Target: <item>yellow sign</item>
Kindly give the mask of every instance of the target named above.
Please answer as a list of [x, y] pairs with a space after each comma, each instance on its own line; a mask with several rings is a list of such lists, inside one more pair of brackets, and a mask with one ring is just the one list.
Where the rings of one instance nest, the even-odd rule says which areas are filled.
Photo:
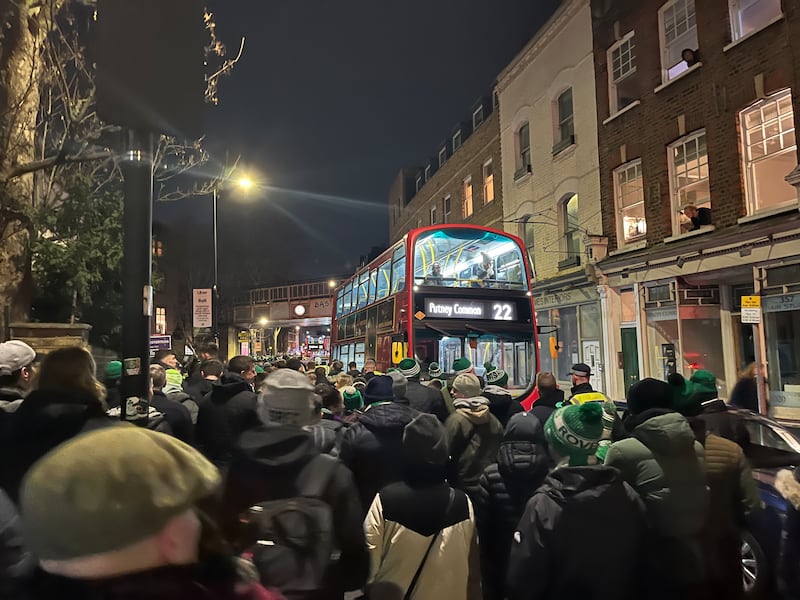
[[556, 338], [554, 335], [551, 335], [549, 342], [549, 346], [550, 354], [553, 359], [558, 359], [558, 348]]
[[239, 342], [249, 342], [250, 340], [250, 333], [246, 331], [243, 331], [239, 332], [238, 337]]
[[742, 296], [741, 301], [741, 308], [761, 308], [761, 296]]
[[392, 341], [392, 363], [396, 365], [400, 363], [405, 357], [406, 353], [406, 344], [402, 341]]
[[426, 314], [425, 313], [421, 311], [417, 311], [414, 316], [415, 316], [415, 318], [419, 320], [423, 320], [426, 316]]

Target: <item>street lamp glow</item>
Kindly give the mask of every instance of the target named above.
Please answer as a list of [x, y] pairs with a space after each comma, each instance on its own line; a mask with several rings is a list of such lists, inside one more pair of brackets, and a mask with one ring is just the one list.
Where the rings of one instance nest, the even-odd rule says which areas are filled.
[[237, 182], [238, 186], [244, 190], [248, 190], [252, 188], [254, 184], [253, 180], [246, 176], [244, 177], [240, 177]]
[[334, 280], [329, 280], [328, 284], [331, 289], [336, 287], [336, 281]]
[[259, 324], [263, 327], [267, 325], [268, 323], [268, 319], [265, 317], [261, 317], [259, 321]]

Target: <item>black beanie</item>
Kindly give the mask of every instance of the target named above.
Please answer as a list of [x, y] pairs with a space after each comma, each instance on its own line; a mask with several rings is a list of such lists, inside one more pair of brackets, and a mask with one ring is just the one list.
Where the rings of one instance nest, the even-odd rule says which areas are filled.
[[651, 378], [646, 378], [632, 385], [628, 393], [628, 409], [632, 415], [639, 414], [648, 409], [671, 409], [673, 402], [673, 389], [668, 383]]
[[449, 457], [448, 446], [444, 427], [434, 415], [422, 413], [405, 426], [403, 437], [403, 446], [406, 460], [412, 465], [442, 466], [447, 464]]

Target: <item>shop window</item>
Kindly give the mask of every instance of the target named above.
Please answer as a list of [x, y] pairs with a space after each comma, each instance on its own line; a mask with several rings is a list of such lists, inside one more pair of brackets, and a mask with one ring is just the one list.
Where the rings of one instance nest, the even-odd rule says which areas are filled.
[[687, 70], [690, 66], [685, 58], [684, 50], [698, 51], [698, 41], [694, 0], [671, 0], [662, 6], [659, 12], [660, 37], [662, 56], [662, 81], [666, 82], [678, 76]]
[[553, 149], [553, 155], [575, 143], [572, 88], [569, 88], [558, 96], [556, 103], [556, 112], [557, 116], [556, 131], [556, 137]]
[[756, 103], [740, 113], [742, 152], [745, 172], [746, 192], [748, 212], [752, 214], [762, 210], [789, 205], [797, 203], [797, 189], [785, 181], [785, 177], [797, 166], [797, 152], [791, 90], [786, 89]]
[[484, 205], [494, 201], [495, 195], [493, 168], [493, 163], [491, 159], [484, 163], [482, 170], [483, 174], [483, 197]]
[[[800, 408], [800, 351], [796, 342], [800, 337], [800, 310], [787, 309], [779, 312], [765, 313], [767, 348], [769, 369], [768, 380], [770, 391], [770, 403], [775, 408]], [[791, 306], [787, 303], [781, 309]], [[794, 306], [800, 305], [796, 300]]]
[[646, 225], [644, 201], [644, 196], [641, 159], [637, 159], [618, 168], [614, 171], [615, 201], [617, 207], [619, 234], [622, 244], [641, 239], [646, 236]]
[[516, 135], [515, 145], [517, 150], [516, 163], [515, 180], [531, 172], [530, 130], [529, 124], [525, 121], [519, 128]]
[[636, 85], [635, 72], [636, 74], [634, 32], [632, 31], [609, 48], [607, 55], [607, 59], [609, 67], [609, 94], [610, 114], [615, 114], [638, 99], [639, 93]]
[[767, 26], [782, 16], [781, 0], [730, 0], [730, 7], [732, 39], [738, 40]]
[[462, 190], [462, 217], [465, 219], [473, 214], [473, 188], [471, 175], [463, 179]]
[[678, 215], [673, 221], [673, 230], [675, 234], [699, 229], [712, 224], [708, 161], [705, 130], [701, 130], [685, 137], [670, 145], [668, 151], [670, 174], [670, 188], [672, 199], [673, 215]]

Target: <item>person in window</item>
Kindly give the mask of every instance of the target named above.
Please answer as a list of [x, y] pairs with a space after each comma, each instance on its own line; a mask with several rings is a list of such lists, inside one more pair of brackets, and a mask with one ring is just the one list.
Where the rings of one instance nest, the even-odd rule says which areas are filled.
[[711, 213], [711, 209], [706, 207], [699, 208], [691, 204], [683, 208], [682, 213], [690, 222], [685, 224], [686, 231], [693, 231], [712, 224]]
[[491, 258], [485, 252], [481, 252], [481, 263], [475, 266], [473, 273], [476, 278], [481, 281], [481, 287], [487, 287], [489, 280], [494, 279], [494, 267]]
[[434, 262], [431, 267], [431, 269], [426, 277], [425, 276], [424, 285], [439, 286], [443, 285], [443, 279], [440, 262]]

